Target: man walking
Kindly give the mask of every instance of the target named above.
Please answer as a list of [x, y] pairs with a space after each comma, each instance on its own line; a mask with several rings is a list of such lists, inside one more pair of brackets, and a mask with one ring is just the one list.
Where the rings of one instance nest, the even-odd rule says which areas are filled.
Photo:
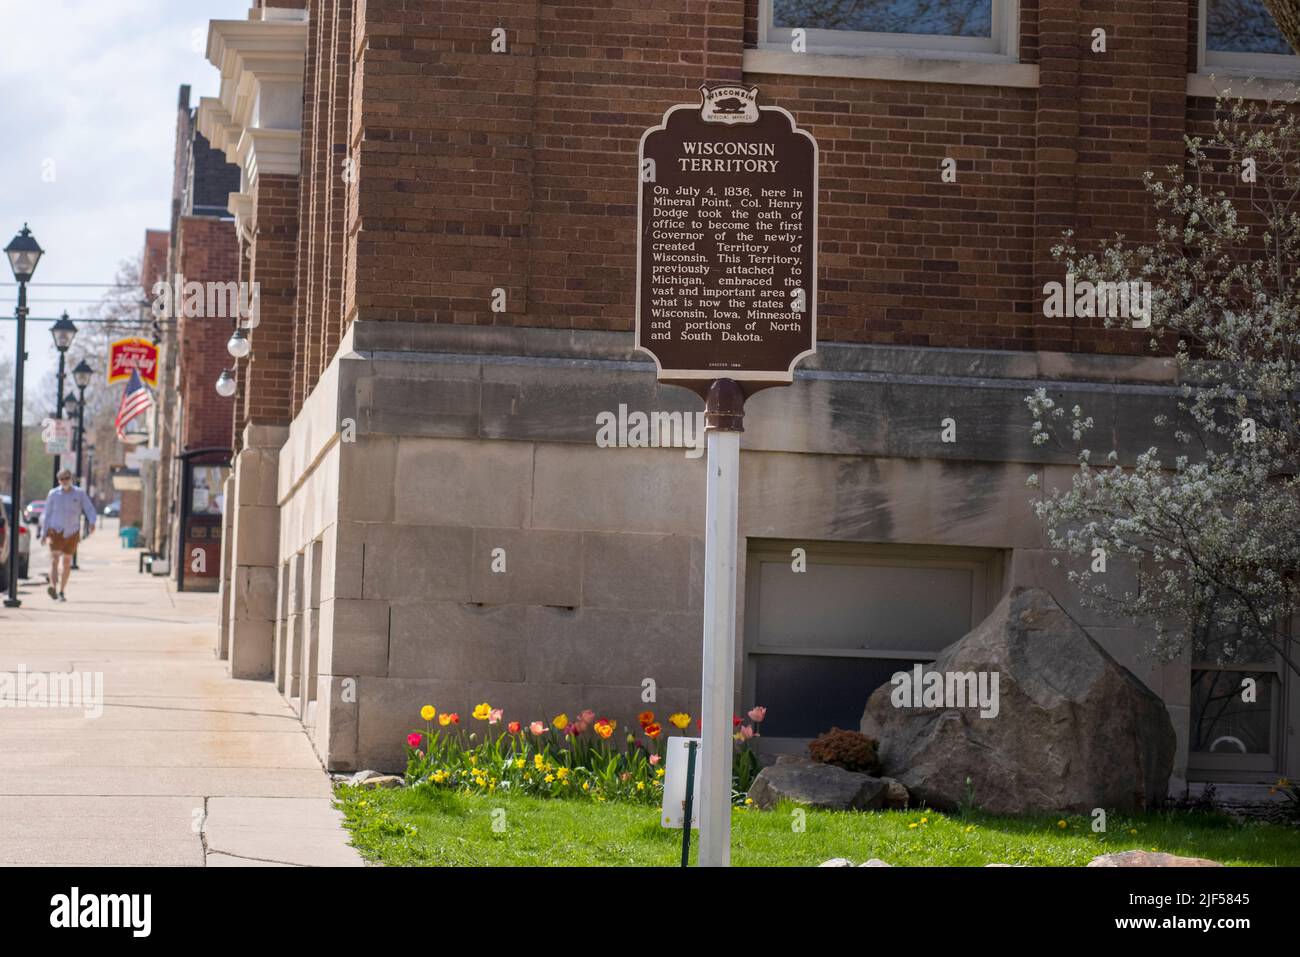
[[64, 593], [73, 557], [80, 539], [80, 518], [84, 514], [87, 520], [86, 539], [94, 532], [96, 521], [96, 511], [88, 495], [80, 488], [73, 485], [71, 470], [63, 469], [58, 474], [58, 485], [47, 494], [41, 520], [41, 543], [48, 541], [52, 560], [52, 570], [47, 592], [53, 600], [66, 601]]

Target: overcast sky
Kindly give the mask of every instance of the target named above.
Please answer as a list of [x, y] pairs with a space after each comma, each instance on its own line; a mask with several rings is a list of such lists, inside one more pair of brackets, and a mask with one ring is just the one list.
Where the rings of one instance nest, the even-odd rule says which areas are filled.
[[[176, 108], [180, 84], [192, 86], [191, 103], [217, 92], [219, 74], [203, 57], [209, 19], [247, 19], [248, 0], [0, 0], [0, 248], [27, 222], [45, 252], [28, 292], [31, 317], [56, 317], [65, 309], [74, 319], [90, 311], [104, 288], [49, 286], [44, 283], [110, 283], [120, 261], [139, 254], [147, 228], [168, 229]], [[29, 322], [27, 332], [27, 391], [37, 388], [56, 362], [47, 322]], [[6, 260], [0, 271], [0, 353], [13, 357], [15, 347], [13, 314], [16, 292]], [[104, 368], [103, 357], [88, 357], [98, 371]]]

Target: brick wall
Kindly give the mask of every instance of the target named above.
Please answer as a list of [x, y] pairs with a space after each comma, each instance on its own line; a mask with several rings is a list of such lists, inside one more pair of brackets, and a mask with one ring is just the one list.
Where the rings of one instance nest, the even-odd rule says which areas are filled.
[[[1005, 87], [741, 73], [743, 50], [758, 39], [757, 0], [585, 0], [558, 5], [530, 0], [312, 1], [305, 89], [298, 318], [290, 405], [295, 411], [337, 345], [337, 332], [354, 319], [630, 330], [634, 319], [636, 142], [669, 105], [693, 100], [699, 83], [744, 80], [793, 113], [821, 144], [819, 331], [825, 341], [1001, 349], [1136, 353], [1145, 347], [1141, 333], [1101, 330], [1099, 320], [1043, 319], [1041, 285], [1065, 275], [1049, 251], [1069, 228], [1085, 243], [1120, 232], [1140, 238], [1153, 224], [1139, 175], [1177, 160], [1189, 115], [1185, 75], [1195, 68], [1195, 4], [1190, 0], [1021, 0], [1020, 61], [1040, 67], [1038, 88]], [[949, 155], [958, 161], [958, 182], [941, 183], [939, 163]], [[1091, 30], [1107, 30], [1107, 52], [1090, 52]], [[509, 52], [490, 51], [495, 27], [505, 28]], [[506, 289], [506, 312], [489, 309], [494, 288]], [[349, 155], [358, 179], [349, 186], [340, 174]]]
[[[178, 452], [207, 447], [228, 447], [231, 439], [231, 400], [217, 395], [215, 384], [221, 371], [231, 363], [225, 345], [234, 327], [229, 319], [182, 316], [178, 324], [179, 357], [178, 362], [178, 382], [181, 399], [181, 420], [178, 439]], [[233, 221], [202, 217], [181, 217], [179, 224], [178, 258], [180, 270], [187, 282], [237, 282], [239, 275], [239, 249]]]
[[294, 333], [297, 287], [297, 257], [299, 201], [299, 176], [264, 173], [259, 174], [253, 199], [256, 228], [248, 270], [248, 281], [259, 284], [260, 322], [250, 333], [253, 346], [252, 356], [240, 366], [240, 395], [242, 413], [237, 420], [238, 433], [247, 424], [287, 424], [292, 414]]

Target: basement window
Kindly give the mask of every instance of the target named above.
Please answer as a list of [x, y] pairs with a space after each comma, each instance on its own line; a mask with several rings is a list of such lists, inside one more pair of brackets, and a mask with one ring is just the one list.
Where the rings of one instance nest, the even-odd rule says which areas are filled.
[[[806, 741], [834, 727], [857, 731], [868, 696], [896, 673], [934, 660], [942, 649], [964, 636], [992, 610], [1001, 593], [1002, 552], [987, 549], [804, 542], [751, 541], [746, 563], [745, 648], [742, 701], [746, 709], [755, 704], [767, 707], [760, 745], [764, 751], [802, 751]], [[794, 548], [804, 549], [807, 570], [795, 571]]]
[[929, 58], [966, 58], [1015, 59], [1017, 54], [1018, 10], [1017, 0], [760, 0], [760, 48], [791, 51], [796, 28], [805, 31], [806, 53], [852, 55], [880, 54]]
[[1218, 777], [1224, 772], [1278, 772], [1281, 767], [1287, 676], [1281, 657], [1264, 640], [1251, 644], [1239, 640], [1231, 644], [1232, 654], [1214, 659], [1201, 647], [1191, 669], [1189, 771], [1197, 777]]

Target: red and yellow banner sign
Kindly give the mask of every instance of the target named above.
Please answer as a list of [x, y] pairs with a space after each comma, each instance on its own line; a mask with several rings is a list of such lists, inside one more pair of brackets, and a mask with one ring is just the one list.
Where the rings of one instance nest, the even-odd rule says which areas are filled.
[[133, 369], [138, 370], [141, 378], [149, 387], [158, 388], [158, 347], [145, 338], [132, 337], [113, 341], [110, 346], [107, 382], [111, 384], [129, 379]]

